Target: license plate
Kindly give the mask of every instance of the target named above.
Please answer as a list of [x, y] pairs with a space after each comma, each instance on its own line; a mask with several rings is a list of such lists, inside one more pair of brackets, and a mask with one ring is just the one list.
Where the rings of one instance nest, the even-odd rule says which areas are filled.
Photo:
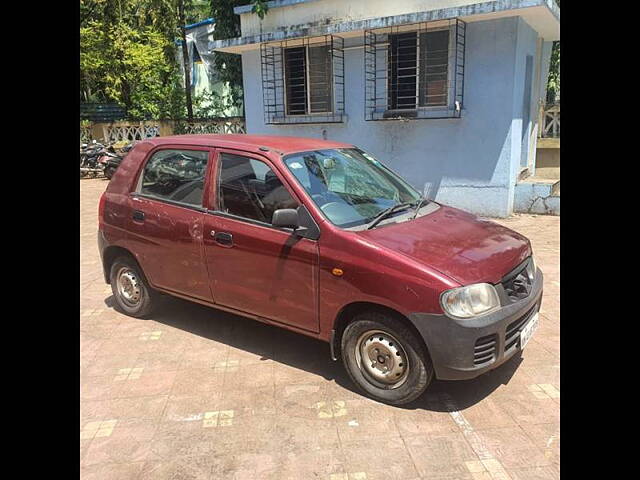
[[536, 330], [538, 325], [538, 318], [539, 316], [537, 312], [536, 312], [529, 321], [523, 328], [520, 333], [520, 341], [521, 349], [525, 349], [524, 348]]

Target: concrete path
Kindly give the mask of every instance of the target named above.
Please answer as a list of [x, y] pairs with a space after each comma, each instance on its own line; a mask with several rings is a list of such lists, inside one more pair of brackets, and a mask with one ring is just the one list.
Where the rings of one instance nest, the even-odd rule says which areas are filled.
[[329, 345], [267, 325], [169, 297], [160, 312], [148, 320], [137, 320], [114, 311], [110, 287], [104, 283], [96, 243], [98, 198], [108, 183], [102, 179], [81, 180], [80, 373], [80, 448], [82, 479], [234, 479], [407, 480], [422, 478], [442, 480], [559, 479], [560, 432], [559, 428], [560, 376], [559, 357], [559, 217], [522, 215], [499, 221], [531, 238], [537, 262], [545, 275], [545, 290], [539, 328], [523, 353], [499, 368], [479, 378], [462, 382], [435, 381], [421, 399], [406, 408], [391, 407], [368, 399], [355, 392], [340, 363], [329, 361]]

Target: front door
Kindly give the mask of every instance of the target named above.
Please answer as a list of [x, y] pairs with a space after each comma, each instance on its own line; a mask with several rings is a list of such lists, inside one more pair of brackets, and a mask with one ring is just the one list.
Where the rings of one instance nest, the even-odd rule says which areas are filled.
[[313, 332], [319, 332], [317, 295], [318, 267], [319, 254], [317, 241], [299, 237], [289, 229], [274, 228], [271, 224], [273, 212], [281, 208], [296, 208], [299, 202], [272, 165], [262, 156], [222, 150], [217, 151], [216, 173], [214, 177], [216, 191], [213, 210], [204, 215], [204, 249], [213, 295], [217, 304]]
[[182, 147], [158, 149], [150, 155], [140, 175], [137, 186], [130, 199], [129, 239], [146, 276], [154, 286], [207, 301], [212, 301], [207, 272], [202, 250], [202, 238], [204, 214], [203, 199], [207, 167], [210, 153], [208, 149]]

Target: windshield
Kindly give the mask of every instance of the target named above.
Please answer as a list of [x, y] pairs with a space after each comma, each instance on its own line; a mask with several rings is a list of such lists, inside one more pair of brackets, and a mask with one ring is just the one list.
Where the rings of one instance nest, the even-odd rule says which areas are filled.
[[373, 220], [384, 210], [399, 204], [416, 204], [421, 197], [420, 193], [366, 152], [355, 148], [344, 148], [312, 151], [292, 154], [283, 159], [287, 167], [330, 221], [339, 227], [346, 228], [367, 224]]

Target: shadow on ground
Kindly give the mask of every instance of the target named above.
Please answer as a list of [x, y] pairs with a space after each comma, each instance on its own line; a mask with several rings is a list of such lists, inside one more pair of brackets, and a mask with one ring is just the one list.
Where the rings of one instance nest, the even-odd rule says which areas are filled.
[[[345, 389], [359, 393], [345, 371], [341, 361], [335, 362], [330, 359], [330, 349], [327, 343], [274, 326], [265, 324], [240, 316], [173, 297], [163, 296], [160, 300], [161, 304], [156, 313], [152, 314], [149, 319], [183, 331], [261, 356], [261, 360], [272, 360], [334, 381]], [[419, 399], [398, 408], [446, 412], [454, 410], [463, 410], [479, 402], [488, 396], [501, 385], [508, 384], [522, 360], [521, 355], [516, 355], [503, 365], [472, 380], [456, 381], [434, 380], [425, 393]], [[111, 296], [105, 299], [105, 304], [110, 308], [114, 308], [115, 300]], [[443, 397], [448, 397], [449, 401], [445, 401]]]

